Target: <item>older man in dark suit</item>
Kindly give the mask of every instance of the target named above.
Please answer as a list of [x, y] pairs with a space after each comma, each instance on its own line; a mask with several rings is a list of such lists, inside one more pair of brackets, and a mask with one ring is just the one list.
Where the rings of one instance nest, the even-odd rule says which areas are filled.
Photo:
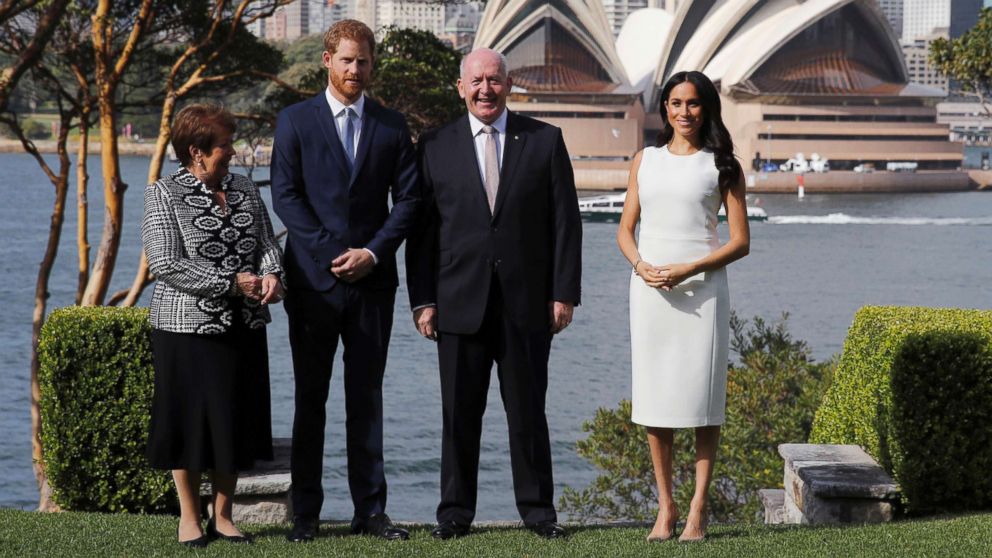
[[398, 283], [395, 252], [416, 221], [420, 200], [414, 150], [403, 115], [383, 107], [363, 94], [372, 73], [374, 36], [367, 26], [352, 19], [337, 22], [324, 36], [323, 62], [329, 76], [327, 89], [311, 99], [284, 109], [278, 116], [271, 173], [274, 209], [289, 231], [286, 249], [286, 272], [290, 289], [286, 301], [294, 368], [296, 404], [291, 462], [293, 489], [294, 526], [288, 538], [295, 543], [314, 539], [324, 494], [321, 483], [326, 403], [333, 359], [339, 338], [343, 343], [348, 465], [348, 479], [354, 507], [352, 532], [405, 540], [408, 532], [393, 526], [385, 512], [386, 496], [383, 449], [382, 384], [391, 329], [395, 292]]
[[553, 480], [548, 429], [545, 412], [549, 354], [552, 336], [567, 327], [580, 298], [581, 226], [570, 160], [559, 128], [506, 111], [506, 98], [512, 84], [503, 56], [489, 49], [477, 49], [464, 58], [458, 88], [469, 114], [420, 138], [420, 166], [425, 202], [425, 225], [407, 241], [407, 278], [416, 326], [422, 335], [438, 341], [443, 413], [441, 495], [433, 537], [443, 540], [467, 534], [475, 514], [481, 428], [492, 367], [495, 361], [508, 422], [513, 479], [517, 508], [526, 526], [544, 538], [565, 537], [553, 504]]

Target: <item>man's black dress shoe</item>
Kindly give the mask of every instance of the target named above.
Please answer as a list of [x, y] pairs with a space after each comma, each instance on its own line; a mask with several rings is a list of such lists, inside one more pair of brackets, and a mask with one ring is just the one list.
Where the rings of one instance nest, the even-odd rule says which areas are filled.
[[470, 528], [468, 525], [462, 525], [452, 521], [442, 521], [431, 531], [431, 535], [434, 539], [441, 540], [446, 540], [465, 536], [469, 534]]
[[546, 520], [527, 526], [530, 530], [539, 536], [546, 539], [562, 539], [567, 537], [567, 533], [565, 529], [555, 521], [550, 520]]
[[237, 535], [235, 536], [225, 535], [217, 531], [214, 519], [212, 517], [207, 524], [206, 535], [210, 540], [217, 539], [236, 544], [252, 544], [253, 542], [251, 537], [244, 535]]
[[317, 518], [294, 517], [293, 526], [290, 532], [286, 537], [289, 542], [309, 542], [315, 539], [317, 535], [319, 522]]
[[[208, 546], [209, 539], [206, 535], [202, 535], [195, 539], [188, 540], [184, 541], [179, 541], [180, 544], [188, 548], [204, 548]], [[177, 527], [177, 539], [179, 534], [179, 527]]]
[[352, 522], [352, 534], [376, 536], [388, 540], [406, 540], [410, 537], [407, 530], [394, 526], [389, 518], [385, 513], [371, 515], [365, 518], [355, 518]]

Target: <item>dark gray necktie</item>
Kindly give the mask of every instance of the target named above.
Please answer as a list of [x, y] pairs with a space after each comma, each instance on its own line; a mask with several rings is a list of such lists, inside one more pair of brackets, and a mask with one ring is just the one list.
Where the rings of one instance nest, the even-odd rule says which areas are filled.
[[487, 195], [490, 210], [493, 212], [499, 185], [499, 167], [497, 141], [496, 137], [498, 132], [494, 127], [487, 125], [482, 128], [481, 132], [486, 135], [484, 154], [484, 164], [485, 188]]

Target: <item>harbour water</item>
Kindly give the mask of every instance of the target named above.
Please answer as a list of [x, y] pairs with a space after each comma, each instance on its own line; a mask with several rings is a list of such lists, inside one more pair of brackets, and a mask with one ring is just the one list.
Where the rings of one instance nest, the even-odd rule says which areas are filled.
[[[992, 194], [980, 192], [939, 194], [809, 195], [801, 201], [792, 195], [762, 195], [759, 200], [770, 216], [768, 223], [752, 223], [752, 255], [729, 268], [732, 306], [742, 317], [760, 316], [773, 321], [787, 311], [792, 334], [807, 341], [818, 361], [839, 353], [854, 312], [864, 304], [881, 304], [992, 308]], [[595, 469], [576, 455], [573, 444], [583, 436], [581, 425], [601, 406], [615, 406], [630, 391], [627, 310], [629, 267], [614, 245], [615, 223], [584, 224], [583, 299], [572, 326], [553, 343], [548, 408], [557, 486], [586, 486], [596, 475]], [[37, 501], [30, 460], [29, 375], [30, 328], [37, 268], [47, 238], [53, 191], [34, 161], [24, 154], [0, 154], [0, 240], [0, 309], [0, 498], [0, 507], [31, 509]], [[440, 462], [440, 400], [434, 345], [415, 334], [404, 289], [401, 285], [384, 388], [387, 473], [390, 515], [399, 520], [431, 521], [437, 500]], [[515, 519], [504, 417], [496, 380], [492, 382], [485, 422], [480, 469], [479, 520]], [[345, 473], [343, 388], [338, 357], [329, 401], [325, 466], [325, 518], [349, 519], [352, 514]], [[276, 436], [289, 436], [292, 417], [292, 372], [284, 311], [276, 306], [269, 331], [273, 429]], [[122, 160], [123, 176], [132, 187], [127, 194], [122, 246], [111, 291], [127, 287], [132, 279], [140, 251], [138, 235], [147, 158], [127, 157]], [[58, 262], [52, 276], [49, 309], [72, 303], [76, 279], [75, 194], [71, 189]], [[91, 159], [90, 239], [95, 251], [102, 225], [102, 198], [98, 159]]]

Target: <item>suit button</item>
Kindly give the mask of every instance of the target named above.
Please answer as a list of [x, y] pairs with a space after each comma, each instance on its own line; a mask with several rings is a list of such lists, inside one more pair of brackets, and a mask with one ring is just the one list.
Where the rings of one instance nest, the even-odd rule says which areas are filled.
[[494, 267], [498, 267], [500, 265], [501, 261], [501, 259], [496, 259], [494, 265]]
[[494, 232], [498, 232], [498, 227], [494, 226], [492, 228], [491, 226], [491, 231]]

